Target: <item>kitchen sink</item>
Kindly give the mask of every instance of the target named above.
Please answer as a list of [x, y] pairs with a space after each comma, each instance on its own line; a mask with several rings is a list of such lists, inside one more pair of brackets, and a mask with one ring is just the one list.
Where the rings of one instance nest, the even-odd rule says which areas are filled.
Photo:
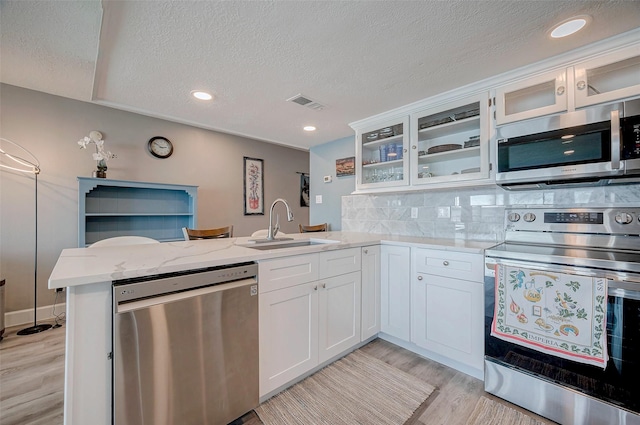
[[288, 240], [269, 242], [264, 242], [253, 244], [247, 244], [242, 246], [253, 249], [264, 250], [282, 249], [289, 248], [308, 246], [322, 245], [327, 244], [339, 243], [339, 241], [332, 240], [318, 239], [304, 239], [300, 240]]

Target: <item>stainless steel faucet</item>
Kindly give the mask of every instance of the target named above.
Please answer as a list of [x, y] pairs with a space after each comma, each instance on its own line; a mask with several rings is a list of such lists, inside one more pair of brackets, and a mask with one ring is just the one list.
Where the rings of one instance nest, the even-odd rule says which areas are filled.
[[270, 241], [275, 240], [275, 236], [279, 230], [279, 216], [277, 216], [276, 223], [273, 227], [272, 219], [274, 207], [278, 202], [282, 202], [285, 205], [287, 213], [287, 219], [289, 222], [293, 221], [294, 217], [289, 205], [288, 205], [287, 201], [281, 198], [277, 198], [272, 204], [270, 208], [269, 219], [269, 223], [268, 234], [266, 239]]

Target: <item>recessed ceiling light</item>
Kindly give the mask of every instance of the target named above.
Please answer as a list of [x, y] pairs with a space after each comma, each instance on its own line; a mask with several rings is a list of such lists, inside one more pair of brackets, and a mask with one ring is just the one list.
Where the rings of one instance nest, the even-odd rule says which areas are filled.
[[550, 35], [551, 38], [560, 38], [568, 36], [575, 33], [581, 29], [587, 24], [589, 20], [588, 16], [578, 16], [565, 21], [557, 25], [551, 30]]
[[309, 132], [317, 130], [315, 126], [306, 126], [302, 128], [304, 129], [304, 130]]
[[212, 95], [206, 92], [197, 90], [195, 90], [190, 93], [196, 98], [202, 100], [210, 100], [212, 99]]

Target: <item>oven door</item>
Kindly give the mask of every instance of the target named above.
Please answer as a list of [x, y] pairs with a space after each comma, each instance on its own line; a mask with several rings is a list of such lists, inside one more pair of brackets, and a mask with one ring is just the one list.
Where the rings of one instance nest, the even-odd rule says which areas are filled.
[[[525, 261], [507, 260], [487, 257], [485, 272], [485, 358], [488, 362], [497, 364], [505, 367], [591, 397], [632, 412], [634, 420], [640, 421], [640, 398], [638, 390], [640, 379], [640, 301], [640, 276], [571, 266], [562, 266]], [[572, 361], [537, 351], [491, 336], [491, 326], [494, 314], [495, 298], [495, 267], [499, 264], [543, 271], [571, 274], [582, 276], [607, 278], [608, 296], [606, 325], [609, 360], [605, 369]], [[637, 423], [632, 421], [620, 423]]]

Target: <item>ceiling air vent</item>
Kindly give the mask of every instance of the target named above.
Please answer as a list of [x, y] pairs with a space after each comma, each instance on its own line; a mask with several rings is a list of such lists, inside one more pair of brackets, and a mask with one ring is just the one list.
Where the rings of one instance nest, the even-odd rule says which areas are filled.
[[323, 110], [326, 106], [320, 103], [313, 100], [306, 96], [301, 94], [298, 94], [286, 100], [289, 102], [293, 102], [305, 107], [316, 110]]

